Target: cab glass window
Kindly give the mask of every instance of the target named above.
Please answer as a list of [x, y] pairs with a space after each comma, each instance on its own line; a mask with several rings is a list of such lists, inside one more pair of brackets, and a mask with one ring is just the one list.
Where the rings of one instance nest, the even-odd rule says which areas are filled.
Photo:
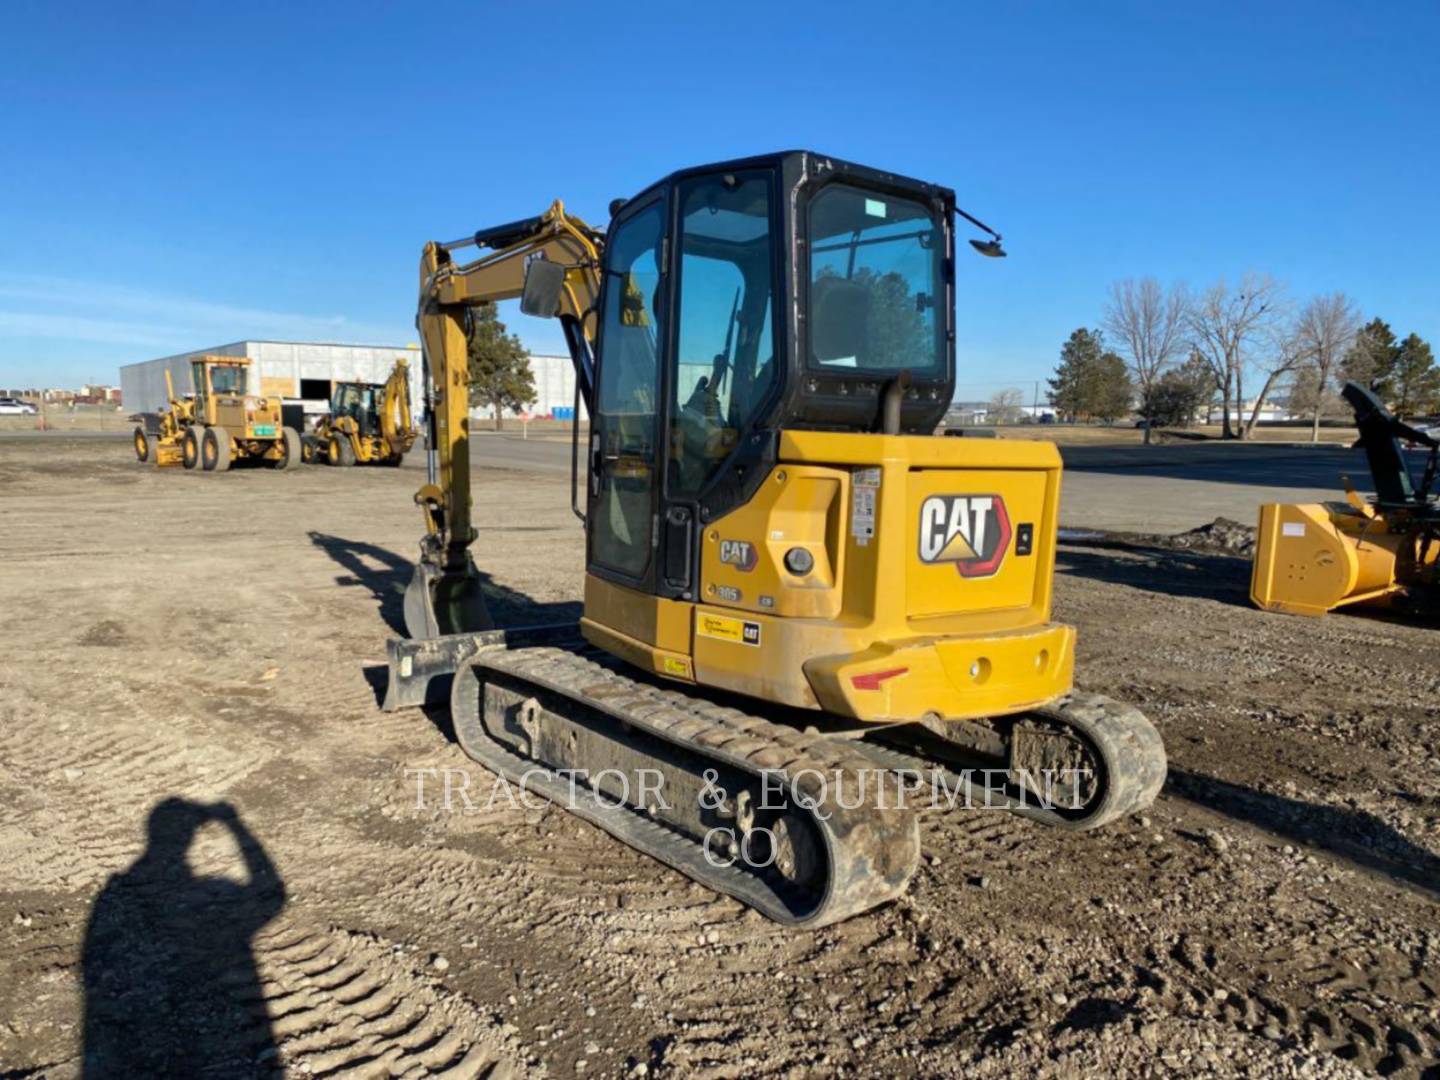
[[664, 225], [663, 205], [658, 202], [638, 211], [614, 229], [607, 252], [593, 438], [598, 441], [592, 497], [591, 561], [628, 577], [643, 578], [650, 563], [656, 461], [660, 331], [658, 316]]
[[245, 388], [244, 369], [238, 366], [216, 366], [211, 368], [211, 386], [215, 393], [236, 394], [244, 394]]
[[676, 341], [673, 371], [668, 475], [671, 495], [695, 497], [718, 471], [766, 399], [777, 376], [774, 345], [773, 260], [771, 184], [768, 172], [715, 175], [688, 181], [679, 186], [680, 244]]
[[917, 377], [943, 374], [946, 360], [943, 320], [936, 316], [944, 295], [942, 272], [944, 237], [941, 224], [930, 208], [919, 202], [837, 183], [824, 187], [811, 201], [809, 211], [810, 246], [808, 364], [814, 369], [887, 374], [909, 368]]

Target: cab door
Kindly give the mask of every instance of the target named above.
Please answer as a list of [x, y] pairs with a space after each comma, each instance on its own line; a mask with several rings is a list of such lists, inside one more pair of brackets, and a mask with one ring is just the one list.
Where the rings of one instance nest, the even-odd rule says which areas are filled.
[[211, 417], [209, 406], [210, 390], [207, 365], [202, 361], [192, 361], [192, 381], [194, 389], [196, 404], [196, 417], [208, 423]]
[[649, 592], [654, 589], [661, 446], [659, 414], [661, 365], [665, 200], [658, 195], [626, 208], [613, 226], [607, 243], [597, 363], [595, 403], [590, 446], [589, 529], [588, 569], [597, 575]]

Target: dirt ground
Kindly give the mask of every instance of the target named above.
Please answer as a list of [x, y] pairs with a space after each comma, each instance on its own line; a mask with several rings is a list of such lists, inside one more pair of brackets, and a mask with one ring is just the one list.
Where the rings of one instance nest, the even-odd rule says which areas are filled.
[[[1066, 835], [984, 810], [928, 816], [921, 827], [928, 857], [904, 899], [880, 911], [819, 932], [783, 931], [551, 807], [444, 812], [434, 794], [417, 810], [417, 770], [467, 766], [439, 711], [380, 712], [376, 697], [420, 523], [411, 498], [420, 470], [237, 471], [219, 476], [139, 468], [123, 442], [47, 439], [0, 441], [0, 1075], [76, 1076], [88, 1051], [94, 1063], [182, 1052], [198, 1075], [577, 1075], [771, 1076], [1440, 1075], [1440, 629], [1347, 615], [1313, 622], [1260, 614], [1246, 605], [1247, 563], [1221, 554], [1068, 545], [1060, 553], [1057, 616], [1078, 626], [1080, 684], [1138, 704], [1165, 735], [1171, 779], [1152, 810], [1094, 834]], [[562, 476], [484, 471], [477, 482], [480, 562], [508, 621], [546, 622], [577, 615], [583, 544]]]

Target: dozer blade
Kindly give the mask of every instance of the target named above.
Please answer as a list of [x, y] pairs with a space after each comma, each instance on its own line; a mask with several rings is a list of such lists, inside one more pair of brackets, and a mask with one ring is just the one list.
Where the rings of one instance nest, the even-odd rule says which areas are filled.
[[382, 706], [384, 711], [448, 701], [452, 676], [482, 651], [490, 649], [512, 649], [555, 644], [579, 644], [582, 640], [578, 623], [566, 622], [418, 639], [391, 638], [387, 641], [388, 671], [386, 694]]
[[486, 604], [480, 575], [468, 558], [464, 572], [446, 572], [423, 558], [417, 563], [415, 572], [405, 592], [403, 610], [407, 633], [414, 639], [427, 639], [446, 635], [476, 633], [490, 629], [494, 626]]

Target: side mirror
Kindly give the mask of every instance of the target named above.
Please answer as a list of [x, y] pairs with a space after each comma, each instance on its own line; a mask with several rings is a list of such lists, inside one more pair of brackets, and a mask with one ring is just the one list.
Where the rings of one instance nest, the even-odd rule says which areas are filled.
[[527, 315], [545, 318], [554, 317], [558, 313], [566, 271], [563, 265], [540, 258], [535, 258], [526, 265], [522, 296], [520, 302], [521, 312]]

